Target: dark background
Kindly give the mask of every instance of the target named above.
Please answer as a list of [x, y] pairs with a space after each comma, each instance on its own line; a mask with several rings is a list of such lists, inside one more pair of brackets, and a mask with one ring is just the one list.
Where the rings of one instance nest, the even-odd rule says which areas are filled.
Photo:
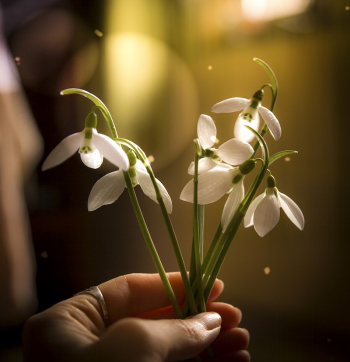
[[[300, 151], [289, 162], [279, 161], [272, 168], [279, 190], [294, 199], [305, 214], [306, 228], [301, 233], [283, 214], [277, 227], [262, 239], [251, 229], [240, 229], [220, 273], [226, 287], [221, 299], [243, 310], [242, 324], [251, 334], [250, 352], [253, 361], [343, 362], [350, 359], [349, 346], [350, 328], [349, 307], [348, 157], [350, 54], [349, 48], [350, 2], [326, 0], [299, 1], [305, 10], [292, 14], [274, 14], [273, 0], [264, 2], [268, 7], [265, 15], [259, 13], [259, 6], [250, 1], [250, 18], [242, 9], [243, 1], [228, 0], [196, 1], [124, 0], [106, 1], [1, 1], [4, 13], [4, 30], [13, 58], [20, 57], [18, 69], [29, 104], [45, 142], [44, 158], [66, 135], [82, 130], [84, 120], [92, 105], [87, 99], [75, 95], [62, 97], [58, 93], [64, 88], [77, 87], [92, 92], [104, 101], [114, 117], [119, 135], [134, 141], [155, 158], [154, 170], [172, 197], [174, 206], [172, 218], [187, 264], [189, 259], [191, 236], [191, 206], [179, 200], [178, 196], [188, 179], [187, 168], [192, 156], [192, 139], [196, 137], [196, 126], [199, 113], [212, 115], [218, 127], [218, 138], [223, 141], [231, 137], [236, 114], [211, 114], [210, 109], [216, 102], [235, 96], [248, 98], [269, 79], [263, 69], [252, 61], [254, 56], [265, 60], [274, 70], [281, 87], [274, 112], [282, 125], [282, 138], [277, 143], [267, 136], [272, 153], [286, 148]], [[37, 264], [37, 287], [39, 311], [88, 287], [123, 274], [135, 272], [156, 272], [138, 228], [126, 193], [114, 204], [89, 213], [87, 209], [87, 198], [94, 183], [113, 168], [106, 161], [99, 170], [87, 169], [76, 155], [61, 165], [44, 173], [39, 168], [26, 187], [26, 192]], [[156, 204], [138, 192], [145, 215], [166, 270], [176, 270], [177, 266]], [[14, 354], [5, 351], [0, 356], [3, 361], [20, 359], [20, 352], [15, 348], [20, 342], [20, 327], [2, 332], [3, 338]], [[206, 240], [208, 244], [219, 221], [224, 200], [206, 208]], [[101, 117], [98, 131], [108, 133]], [[268, 107], [271, 96], [267, 94], [263, 104]], [[285, 6], [298, 1], [284, 1]]]

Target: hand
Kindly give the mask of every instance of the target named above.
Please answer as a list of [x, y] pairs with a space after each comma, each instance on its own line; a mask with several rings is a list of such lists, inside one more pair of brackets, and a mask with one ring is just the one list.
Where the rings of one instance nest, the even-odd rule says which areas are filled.
[[[100, 306], [95, 298], [85, 294], [74, 297], [59, 303], [45, 311], [30, 318], [24, 326], [23, 335], [23, 353], [25, 362], [38, 361], [63, 361], [68, 362], [87, 361], [113, 361], [150, 362], [179, 361], [193, 358], [211, 344], [216, 354], [215, 361], [248, 362], [251, 358], [246, 350], [250, 334], [244, 329], [237, 328], [241, 318], [240, 310], [230, 305], [212, 301], [219, 296], [223, 288], [222, 281], [216, 280], [207, 307], [208, 312], [183, 320], [176, 319], [163, 285], [158, 274], [132, 274], [113, 279], [99, 286], [105, 300], [109, 314], [110, 325], [106, 330]], [[185, 293], [180, 273], [169, 273], [168, 276], [178, 301], [183, 304]], [[204, 351], [202, 361], [210, 360]]]

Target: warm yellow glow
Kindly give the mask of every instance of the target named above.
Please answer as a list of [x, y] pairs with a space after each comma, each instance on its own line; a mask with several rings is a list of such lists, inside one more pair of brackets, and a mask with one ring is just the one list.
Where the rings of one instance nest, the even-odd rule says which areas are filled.
[[109, 35], [105, 37], [105, 57], [107, 76], [105, 80], [106, 93], [113, 110], [115, 102], [118, 102], [118, 108], [119, 116], [128, 126], [128, 128], [139, 127], [144, 118], [142, 115], [147, 110], [153, 98], [157, 92], [165, 76], [167, 60], [168, 50], [166, 46], [156, 40], [144, 35], [133, 33], [122, 33]]
[[270, 269], [269, 267], [265, 267], [264, 270], [264, 272], [267, 276], [269, 274], [271, 270]]
[[147, 158], [150, 164], [151, 163], [155, 161], [155, 159], [153, 155], [149, 155]]
[[212, 66], [210, 64], [208, 67], [208, 70], [212, 70]]
[[285, 162], [290, 162], [291, 160], [291, 158], [287, 156], [287, 157], [284, 158]]
[[282, 18], [298, 14], [306, 11], [309, 6], [313, 3], [313, 0], [249, 0], [242, 0], [241, 4], [242, 8], [243, 15], [247, 20], [252, 21], [268, 21], [280, 18]]

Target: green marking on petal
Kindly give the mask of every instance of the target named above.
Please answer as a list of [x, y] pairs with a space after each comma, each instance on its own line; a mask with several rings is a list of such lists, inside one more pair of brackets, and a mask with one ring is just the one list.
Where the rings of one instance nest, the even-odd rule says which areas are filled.
[[237, 174], [234, 178], [232, 182], [234, 184], [236, 184], [242, 180], [243, 176], [240, 172], [239, 174]]

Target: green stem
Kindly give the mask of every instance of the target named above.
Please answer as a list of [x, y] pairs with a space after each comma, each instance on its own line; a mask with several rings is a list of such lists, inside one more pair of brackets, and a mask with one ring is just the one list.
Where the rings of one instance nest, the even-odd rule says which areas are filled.
[[61, 95], [78, 94], [90, 99], [101, 112], [104, 117], [113, 136], [113, 138], [117, 138], [118, 137], [114, 122], [110, 113], [108, 109], [105, 105], [99, 98], [92, 94], [84, 90], [76, 88], [70, 88], [62, 91], [61, 90]]
[[199, 305], [201, 313], [206, 311], [206, 307], [203, 294], [202, 274], [202, 267], [201, 263], [202, 263], [200, 252], [200, 231], [199, 229], [200, 225], [198, 215], [198, 163], [199, 157], [196, 151], [195, 153], [195, 163], [194, 161], [195, 166], [193, 183], [194, 185], [193, 196], [194, 194], [193, 201], [193, 229], [194, 249], [195, 253], [196, 273], [197, 286], [198, 290]]
[[219, 272], [230, 246], [242, 220], [243, 220], [248, 208], [252, 201], [268, 169], [269, 163], [269, 153], [265, 140], [256, 131], [249, 127], [248, 127], [256, 136], [258, 139], [260, 144], [264, 151], [264, 162], [261, 168], [243, 200], [240, 204], [228, 226], [213, 257], [215, 264], [212, 271], [207, 271], [206, 276], [210, 274], [210, 276], [205, 288], [204, 295], [206, 302], [208, 299], [216, 278]]
[[161, 193], [156, 179], [154, 175], [153, 171], [149, 164], [145, 166], [150, 177], [155, 190], [157, 199], [160, 206], [161, 210], [167, 229], [173, 248], [177, 261], [179, 268], [183, 281], [190, 308], [192, 314], [197, 314], [198, 311], [192, 291], [190, 282], [188, 276], [187, 271], [181, 251], [175, 232], [168, 213]]
[[[273, 71], [269, 65], [265, 62], [262, 60], [258, 58], [253, 58], [253, 60], [264, 68], [269, 76], [272, 84], [268, 85], [271, 90], [272, 94], [272, 98], [271, 102], [270, 111], [273, 112], [278, 93], [278, 84], [277, 79]], [[267, 126], [265, 123], [260, 133], [260, 134], [263, 138], [267, 130]], [[253, 155], [251, 157], [253, 158], [259, 146], [259, 141], [257, 141], [253, 147], [254, 151]]]
[[122, 172], [124, 173], [124, 177], [134, 211], [142, 233], [154, 263], [166, 290], [168, 296], [176, 314], [177, 318], [183, 318], [182, 313], [164, 269], [151, 237], [138, 202], [136, 195], [129, 176], [127, 172]]

